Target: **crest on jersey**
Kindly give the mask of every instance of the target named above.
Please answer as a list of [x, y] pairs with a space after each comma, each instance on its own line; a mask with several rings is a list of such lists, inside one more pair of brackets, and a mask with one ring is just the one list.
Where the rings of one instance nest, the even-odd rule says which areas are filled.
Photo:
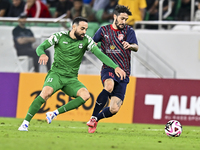
[[81, 42], [78, 47], [80, 48], [78, 49], [82, 49], [83, 48], [83, 44]]
[[118, 37], [119, 40], [122, 41], [124, 37], [124, 35], [123, 34], [119, 34]]

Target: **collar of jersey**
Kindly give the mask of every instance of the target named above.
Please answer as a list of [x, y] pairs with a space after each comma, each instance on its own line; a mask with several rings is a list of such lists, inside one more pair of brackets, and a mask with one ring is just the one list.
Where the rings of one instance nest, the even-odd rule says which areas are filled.
[[115, 31], [121, 31], [118, 29], [114, 29], [112, 24], [110, 24], [111, 29]]

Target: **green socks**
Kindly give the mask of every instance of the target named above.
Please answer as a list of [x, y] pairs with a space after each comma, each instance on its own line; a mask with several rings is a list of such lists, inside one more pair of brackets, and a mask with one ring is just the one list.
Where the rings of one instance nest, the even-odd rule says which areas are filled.
[[59, 108], [58, 109], [59, 114], [63, 113], [70, 110], [74, 109], [85, 103], [85, 102], [81, 97], [77, 97], [76, 99], [70, 101], [66, 104], [62, 106]]
[[[33, 117], [39, 110], [42, 104], [46, 102], [45, 101], [41, 96], [38, 96], [32, 103], [30, 107], [29, 108], [28, 112], [25, 118], [26, 121], [30, 122], [30, 121]], [[74, 109], [85, 103], [85, 101], [80, 97], [75, 98], [77, 99], [72, 100], [66, 104], [64, 105], [59, 108], [58, 109], [59, 114], [63, 113], [70, 110]]]
[[30, 121], [34, 115], [38, 112], [42, 104], [46, 102], [45, 101], [41, 96], [38, 96], [32, 103], [30, 107], [29, 108], [28, 112], [25, 118], [25, 120], [29, 121], [30, 123]]

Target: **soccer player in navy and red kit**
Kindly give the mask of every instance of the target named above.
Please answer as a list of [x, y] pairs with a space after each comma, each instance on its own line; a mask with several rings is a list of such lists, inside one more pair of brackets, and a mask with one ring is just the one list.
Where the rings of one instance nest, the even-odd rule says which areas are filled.
[[[94, 133], [96, 129], [97, 124], [100, 119], [107, 118], [112, 116], [118, 112], [123, 102], [126, 90], [126, 87], [129, 82], [130, 69], [131, 51], [138, 52], [138, 44], [136, 36], [134, 31], [132, 27], [125, 25], [126, 20], [127, 20], [129, 15], [132, 15], [127, 7], [121, 5], [117, 5], [114, 11], [114, 19], [113, 24], [102, 26], [94, 35], [93, 39], [96, 43], [101, 41], [101, 48], [102, 52], [108, 56], [126, 72], [126, 78], [122, 80], [114, 74], [114, 70], [107, 65], [103, 64], [101, 74], [101, 78], [104, 88], [97, 98], [94, 110], [91, 119], [86, 123], [89, 127], [88, 132], [90, 133]], [[111, 99], [110, 106], [103, 109], [109, 97]]]

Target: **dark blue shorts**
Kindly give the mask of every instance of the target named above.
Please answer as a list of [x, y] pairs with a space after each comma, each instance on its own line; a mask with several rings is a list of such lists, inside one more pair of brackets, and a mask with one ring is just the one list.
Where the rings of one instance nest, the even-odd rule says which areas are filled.
[[108, 68], [104, 69], [101, 72], [101, 77], [102, 83], [104, 86], [104, 82], [105, 80], [110, 78], [114, 80], [115, 82], [114, 88], [111, 94], [109, 95], [111, 96], [115, 96], [119, 98], [123, 101], [124, 99], [127, 85], [129, 82], [129, 78], [130, 77], [126, 76], [126, 79], [122, 80], [120, 80], [120, 78], [115, 74], [114, 69]]

